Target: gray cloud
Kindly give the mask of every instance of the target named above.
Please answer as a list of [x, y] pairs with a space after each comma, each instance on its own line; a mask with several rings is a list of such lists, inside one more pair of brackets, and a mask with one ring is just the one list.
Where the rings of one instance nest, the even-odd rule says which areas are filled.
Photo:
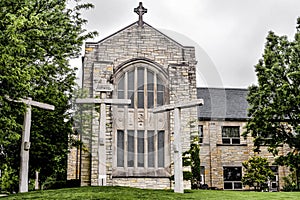
[[[216, 86], [222, 86], [219, 84], [214, 84], [217, 78], [216, 73], [220, 74], [222, 85], [228, 87], [246, 87], [255, 82], [254, 66], [262, 54], [266, 36], [269, 30], [272, 30], [279, 35], [287, 35], [292, 38], [295, 32], [296, 20], [300, 13], [300, 0], [193, 0], [144, 0], [143, 5], [148, 9], [148, 13], [144, 15], [144, 20], [155, 28], [168, 29], [183, 34], [198, 44], [201, 48], [208, 56], [206, 61], [202, 62], [198, 60], [202, 78], [201, 85]], [[89, 21], [87, 28], [90, 30], [97, 30], [100, 35], [96, 40], [103, 38], [136, 21], [138, 16], [132, 11], [138, 4], [139, 0], [89, 0], [95, 5], [95, 9], [84, 13], [84, 15]]]

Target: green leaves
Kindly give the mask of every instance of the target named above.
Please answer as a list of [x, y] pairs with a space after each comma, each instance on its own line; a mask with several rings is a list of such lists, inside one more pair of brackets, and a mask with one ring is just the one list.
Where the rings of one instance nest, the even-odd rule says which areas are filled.
[[[64, 173], [68, 148], [68, 135], [72, 133], [72, 126], [71, 117], [68, 111], [71, 107], [70, 101], [72, 92], [75, 85], [75, 69], [69, 65], [69, 60], [80, 55], [82, 45], [85, 39], [92, 38], [97, 32], [87, 32], [83, 27], [87, 21], [81, 17], [81, 10], [92, 8], [91, 4], [81, 4], [80, 1], [76, 0], [74, 8], [66, 8], [67, 0], [0, 0], [0, 97], [8, 96], [13, 99], [32, 97], [33, 100], [55, 105], [55, 111], [49, 111], [33, 108], [32, 117], [31, 140], [32, 144], [30, 168], [32, 175], [35, 169], [40, 169], [41, 173], [41, 180], [45, 180], [47, 176], [52, 176], [53, 174], [57, 177], [64, 178]], [[13, 154], [18, 155], [20, 136], [22, 131], [23, 115], [25, 110], [25, 106], [19, 103], [11, 102], [4, 98], [0, 98], [0, 144], [4, 149], [6, 157], [0, 159], [0, 170], [3, 163], [7, 163], [12, 169], [17, 169], [19, 160], [18, 156], [12, 156]]]
[[[250, 119], [247, 125], [247, 134], [251, 133], [255, 135], [257, 133], [269, 135], [272, 134], [274, 140], [282, 140], [278, 143], [285, 143], [294, 137], [290, 134], [286, 134], [284, 129], [280, 128], [280, 124], [276, 122], [287, 122], [291, 124], [294, 130], [297, 130], [300, 117], [300, 109], [298, 105], [300, 104], [300, 93], [299, 82], [300, 67], [299, 64], [300, 58], [298, 41], [288, 41], [286, 36], [277, 36], [272, 31], [268, 35], [263, 57], [255, 67], [258, 79], [258, 86], [253, 86], [249, 88], [248, 101], [250, 105], [249, 114]], [[279, 137], [284, 135], [287, 137]]]
[[268, 163], [267, 158], [263, 158], [258, 156], [253, 156], [246, 161], [242, 163], [242, 164], [245, 169], [245, 173], [241, 180], [244, 185], [248, 185], [250, 187], [257, 187], [254, 189], [261, 190], [266, 185], [267, 181], [273, 178], [274, 174], [272, 170], [271, 170], [269, 166], [269, 161]]
[[198, 138], [194, 138], [194, 139], [191, 143], [190, 148], [188, 151], [184, 152], [182, 156], [183, 166], [189, 166], [191, 167], [191, 171], [184, 171], [183, 173], [184, 180], [191, 180], [192, 189], [199, 189], [200, 184], [201, 180], [201, 175], [200, 156], [199, 158], [200, 152], [200, 147], [199, 140]]
[[[300, 73], [300, 42], [299, 31], [300, 19], [299, 17], [297, 27], [297, 32], [295, 35], [294, 41], [289, 41], [286, 36], [277, 36], [274, 32], [270, 32], [266, 39], [266, 43], [264, 53], [255, 68], [258, 80], [258, 86], [251, 86], [249, 89], [249, 93], [247, 99], [250, 105], [249, 112], [249, 120], [246, 126], [246, 131], [243, 135], [245, 136], [249, 134], [254, 137], [254, 143], [258, 152], [261, 145], [269, 145], [268, 150], [276, 156], [279, 152], [278, 146], [279, 147], [286, 144], [291, 148], [291, 151], [299, 152], [300, 148]], [[288, 155], [281, 155], [278, 159], [293, 159]], [[292, 167], [292, 162], [280, 162]]]

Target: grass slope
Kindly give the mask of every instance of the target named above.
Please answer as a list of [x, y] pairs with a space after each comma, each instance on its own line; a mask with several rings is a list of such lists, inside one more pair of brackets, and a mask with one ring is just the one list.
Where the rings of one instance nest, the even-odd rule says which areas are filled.
[[285, 200], [283, 199], [293, 200], [300, 199], [300, 192], [272, 192], [274, 193], [266, 192], [258, 192], [236, 191], [224, 191], [202, 190], [192, 190], [187, 191], [183, 194], [179, 194], [169, 190], [147, 190], [125, 187], [81, 187], [79, 188], [72, 188], [53, 190], [36, 191], [27, 193], [15, 194], [5, 198], [6, 199], [12, 199], [16, 200], [21, 199], [62, 199], [72, 200], [79, 199], [94, 199], [109, 200], [113, 199], [118, 200], [147, 199], [155, 200], [153, 199], [196, 199], [207, 200], [205, 199], [214, 200], [246, 200], [263, 200], [267, 199], [278, 200]]

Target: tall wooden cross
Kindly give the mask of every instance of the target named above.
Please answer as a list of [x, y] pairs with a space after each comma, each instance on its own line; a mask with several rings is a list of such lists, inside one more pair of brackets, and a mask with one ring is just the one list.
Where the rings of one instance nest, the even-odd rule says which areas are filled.
[[139, 26], [143, 26], [143, 16], [146, 12], [147, 14], [147, 9], [143, 7], [142, 2], [139, 2], [139, 6], [136, 8], [134, 8], [134, 12], [138, 14], [139, 15], [139, 19], [138, 24]]
[[52, 105], [34, 101], [30, 98], [26, 98], [28, 99], [22, 99], [14, 102], [21, 102], [27, 105], [26, 112], [24, 116], [24, 121], [23, 126], [22, 137], [20, 155], [20, 162], [19, 183], [19, 191], [20, 193], [24, 192], [28, 192], [28, 179], [29, 163], [29, 159], [30, 139], [31, 117], [31, 106], [33, 106], [41, 108], [50, 110], [54, 110], [54, 106]]
[[153, 110], [154, 113], [164, 112], [172, 110], [174, 110], [174, 147], [173, 145], [174, 153], [174, 179], [175, 181], [174, 192], [179, 193], [183, 193], [184, 191], [183, 180], [182, 159], [182, 154], [181, 137], [180, 132], [181, 134], [181, 109], [188, 108], [196, 106], [200, 106], [204, 104], [202, 99], [196, 99], [198, 100], [193, 100], [186, 102], [181, 102], [179, 103], [166, 105], [155, 108]]
[[98, 186], [105, 186], [106, 184], [106, 150], [105, 143], [106, 121], [106, 106], [107, 104], [114, 105], [128, 105], [131, 103], [131, 99], [106, 99], [106, 92], [110, 92], [114, 89], [113, 88], [111, 84], [99, 84], [96, 90], [100, 92], [100, 95], [101, 99], [97, 98], [90, 98], [76, 99], [76, 103], [81, 104], [100, 104], [100, 126], [98, 136]]

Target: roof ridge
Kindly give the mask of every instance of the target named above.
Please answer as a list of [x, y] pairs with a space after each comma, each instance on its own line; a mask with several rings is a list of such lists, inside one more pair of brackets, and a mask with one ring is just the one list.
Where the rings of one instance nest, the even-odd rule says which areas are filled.
[[[101, 43], [110, 38], [125, 30], [134, 25], [138, 23], [138, 21], [134, 22], [129, 25], [128, 25], [121, 29], [103, 38], [98, 41], [88, 42], [85, 43], [87, 44], [93, 44], [95, 45]], [[196, 48], [193, 46], [186, 46], [177, 41], [161, 31], [156, 28], [155, 28], [146, 22], [143, 23], [145, 24], [150, 28], [154, 30], [170, 40], [170, 41], [174, 42], [174, 43], [182, 48]]]
[[231, 87], [233, 88], [229, 87], [224, 88], [220, 87], [197, 87], [197, 89], [205, 89], [220, 90], [250, 90], [247, 88], [239, 88], [235, 87], [237, 88]]

